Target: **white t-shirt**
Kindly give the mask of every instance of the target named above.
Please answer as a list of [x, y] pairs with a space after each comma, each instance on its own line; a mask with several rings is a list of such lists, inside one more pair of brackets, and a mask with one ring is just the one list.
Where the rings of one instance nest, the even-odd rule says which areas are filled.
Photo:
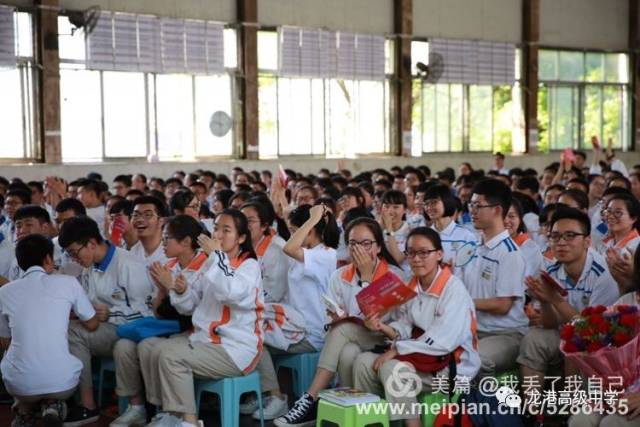
[[306, 338], [319, 352], [323, 346], [325, 333], [324, 328], [326, 317], [325, 308], [321, 296], [327, 293], [331, 274], [336, 270], [337, 258], [335, 249], [320, 244], [311, 249], [303, 249], [304, 255], [304, 262], [300, 262], [294, 259], [289, 260], [287, 303], [305, 315], [307, 334]]
[[432, 229], [436, 231], [440, 236], [444, 254], [443, 255], [443, 261], [451, 265], [454, 265], [456, 254], [459, 248], [469, 242], [478, 243], [476, 234], [469, 230], [455, 223], [455, 221], [451, 221], [448, 226], [441, 231], [432, 225]]
[[157, 261], [164, 265], [169, 260], [164, 253], [164, 249], [162, 244], [159, 245], [152, 254], [146, 255], [145, 249], [140, 241], [132, 246], [129, 252], [144, 262], [148, 266]]
[[108, 235], [108, 231], [104, 230], [105, 220], [105, 206], [101, 205], [93, 208], [86, 208], [86, 212], [87, 216], [94, 220], [97, 224], [99, 230], [103, 237], [105, 237]]
[[82, 365], [81, 361], [69, 353], [67, 336], [70, 310], [74, 312], [80, 320], [86, 321], [95, 316], [95, 311], [87, 296], [76, 279], [65, 275], [47, 275], [41, 267], [30, 267], [23, 277], [0, 288], [0, 336], [12, 338], [11, 344], [0, 365], [4, 382], [9, 392], [16, 396], [28, 396], [60, 392], [74, 388], [78, 384]]
[[[407, 222], [403, 222], [401, 227], [397, 230], [392, 233], [394, 237], [398, 248], [402, 254], [406, 249], [406, 243], [408, 239], [408, 235], [412, 231]], [[400, 266], [405, 273], [409, 275], [411, 271], [408, 260], [406, 258]], [[387, 245], [388, 245], [388, 238], [385, 234], [384, 238]]]

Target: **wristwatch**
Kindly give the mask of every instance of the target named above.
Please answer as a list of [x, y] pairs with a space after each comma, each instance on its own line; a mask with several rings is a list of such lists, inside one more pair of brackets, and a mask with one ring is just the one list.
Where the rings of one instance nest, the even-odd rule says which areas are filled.
[[390, 237], [394, 236], [394, 233], [390, 232], [392, 231], [385, 230], [384, 233], [385, 236]]
[[370, 285], [370, 282], [368, 281], [361, 281], [360, 284], [361, 287], [364, 288]]

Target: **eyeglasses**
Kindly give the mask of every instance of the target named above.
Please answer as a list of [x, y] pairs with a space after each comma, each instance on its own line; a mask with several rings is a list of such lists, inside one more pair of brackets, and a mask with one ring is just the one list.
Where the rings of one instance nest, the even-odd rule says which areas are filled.
[[567, 242], [571, 242], [572, 241], [578, 236], [585, 236], [588, 234], [584, 233], [580, 233], [569, 231], [561, 233], [559, 232], [555, 232], [549, 233], [548, 237], [550, 241], [554, 242], [558, 242], [562, 239], [563, 239]]
[[360, 246], [364, 249], [367, 250], [371, 249], [372, 245], [376, 243], [376, 241], [374, 240], [365, 240], [359, 241], [353, 240], [349, 240], [348, 245], [348, 246], [352, 248], [356, 246]]
[[494, 207], [499, 205], [497, 204], [488, 204], [482, 205], [476, 202], [471, 202], [468, 204], [469, 210], [478, 210], [484, 208], [489, 208]]
[[616, 219], [619, 219], [624, 216], [626, 212], [622, 210], [604, 209], [602, 211], [603, 216], [610, 216]]
[[194, 204], [187, 205], [186, 208], [190, 208], [194, 210], [199, 211], [201, 204], [202, 203], [198, 202]]
[[131, 216], [132, 219], [134, 220], [138, 219], [143, 218], [148, 221], [157, 216], [158, 215], [153, 212], [148, 211], [141, 213], [137, 212], [133, 212]]
[[85, 243], [75, 250], [69, 250], [67, 249], [66, 251], [69, 256], [74, 259], [78, 259], [79, 257], [80, 252], [87, 246], [88, 242], [85, 242]]
[[440, 199], [429, 199], [425, 201], [424, 200], [424, 205], [428, 207], [433, 207], [437, 206], [440, 201]]
[[411, 259], [415, 257], [416, 255], [420, 259], [426, 259], [431, 253], [439, 251], [437, 249], [433, 249], [431, 250], [417, 250], [419, 251], [408, 250], [404, 252], [406, 258]]
[[161, 239], [162, 243], [166, 243], [167, 241], [171, 239], [175, 239], [175, 237], [167, 235], [162, 235]]

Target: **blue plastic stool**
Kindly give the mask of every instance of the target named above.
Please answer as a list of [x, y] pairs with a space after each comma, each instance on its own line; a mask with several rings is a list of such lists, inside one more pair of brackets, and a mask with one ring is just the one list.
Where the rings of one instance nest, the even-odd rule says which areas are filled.
[[263, 407], [259, 373], [255, 371], [245, 376], [221, 379], [222, 380], [212, 380], [194, 379], [195, 387], [196, 410], [199, 412], [201, 396], [202, 392], [210, 392], [218, 395], [220, 400], [221, 425], [227, 427], [235, 427], [239, 426], [240, 414], [240, 399], [243, 394], [250, 392], [256, 392], [260, 413], [260, 426], [264, 427]]
[[292, 370], [293, 390], [294, 395], [298, 398], [309, 389], [314, 377], [319, 359], [320, 353], [315, 351], [314, 353], [305, 353], [295, 354], [277, 355], [274, 360], [276, 372], [281, 368], [287, 368]]
[[[102, 406], [103, 393], [104, 383], [104, 372], [112, 372], [115, 376], [115, 363], [113, 359], [109, 357], [102, 357], [98, 359], [93, 359], [98, 361], [99, 365], [98, 374], [98, 379], [97, 404], [100, 409]], [[128, 406], [128, 399], [124, 397], [118, 396], [118, 409], [120, 415], [125, 412]]]

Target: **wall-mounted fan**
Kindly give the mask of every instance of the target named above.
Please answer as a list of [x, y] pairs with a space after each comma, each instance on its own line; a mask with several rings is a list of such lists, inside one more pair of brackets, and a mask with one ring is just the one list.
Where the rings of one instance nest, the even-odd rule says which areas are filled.
[[429, 65], [425, 64], [422, 62], [418, 62], [416, 66], [418, 70], [418, 74], [423, 81], [434, 84], [438, 82], [444, 71], [445, 67], [444, 60], [441, 54], [433, 52], [429, 52]]
[[217, 111], [210, 116], [209, 127], [212, 134], [217, 137], [222, 137], [226, 135], [231, 129], [233, 124], [233, 119], [226, 112], [222, 111]]
[[73, 26], [71, 35], [73, 35], [75, 31], [82, 29], [84, 33], [85, 37], [91, 34], [96, 25], [100, 15], [100, 6], [92, 6], [87, 9], [83, 11], [73, 11], [68, 13], [68, 20]]

